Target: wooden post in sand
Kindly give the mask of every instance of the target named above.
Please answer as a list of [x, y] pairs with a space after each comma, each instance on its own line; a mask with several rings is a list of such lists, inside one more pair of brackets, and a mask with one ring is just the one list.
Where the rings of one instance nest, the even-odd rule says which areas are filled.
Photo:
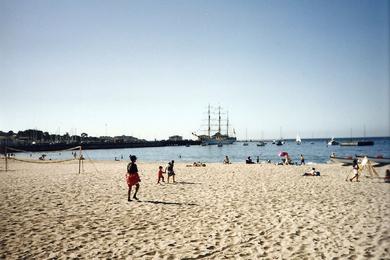
[[8, 169], [8, 164], [7, 151], [7, 147], [6, 145], [4, 149], [5, 161], [5, 170], [7, 173]]
[[81, 160], [82, 156], [81, 151], [81, 146], [79, 146], [79, 154], [80, 152], [79, 159], [79, 172], [78, 172], [80, 175], [81, 171]]

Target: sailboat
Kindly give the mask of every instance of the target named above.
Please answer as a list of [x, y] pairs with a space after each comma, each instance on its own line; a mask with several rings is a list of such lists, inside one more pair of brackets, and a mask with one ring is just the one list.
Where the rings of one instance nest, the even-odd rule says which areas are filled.
[[248, 146], [247, 139], [248, 141], [247, 136], [247, 128], [246, 131], [246, 140], [243, 144], [243, 146]]
[[[212, 129], [211, 127], [215, 125], [214, 123], [216, 120], [211, 118], [211, 114], [215, 114], [215, 113], [211, 111], [211, 107], [209, 104], [208, 109], [208, 123], [207, 134], [199, 135], [195, 133], [191, 133], [195, 136], [201, 141], [201, 145], [203, 146], [212, 145], [217, 145], [232, 144], [236, 141], [236, 137], [229, 136], [229, 118], [227, 112], [226, 123], [226, 134], [222, 134], [222, 130], [223, 124], [222, 126], [221, 108], [219, 105], [218, 110], [218, 125], [217, 123], [218, 129]], [[233, 128], [233, 133], [235, 136], [235, 131]]]
[[333, 136], [329, 142], [328, 141], [328, 146], [337, 145], [339, 145], [339, 142], [335, 141]]
[[275, 144], [278, 146], [280, 146], [284, 144], [285, 142], [282, 137], [282, 127], [280, 127], [280, 139], [278, 140], [276, 140]]
[[[352, 136], [352, 129], [351, 127], [350, 133], [351, 137], [350, 141], [340, 143], [340, 146], [370, 146], [374, 145], [374, 142], [372, 141], [365, 141], [367, 140], [359, 141], [353, 141]], [[365, 132], [365, 130], [363, 131]], [[365, 133], [363, 134], [365, 135]]]
[[264, 139], [264, 133], [262, 130], [262, 138], [258, 144], [257, 142], [257, 146], [259, 147], [267, 145], [265, 144], [267, 143], [263, 141]]
[[301, 139], [299, 135], [297, 135], [296, 140], [296, 144], [299, 145], [302, 143]]
[[364, 130], [363, 134], [364, 140], [362, 140], [358, 141], [358, 146], [370, 146], [374, 145], [374, 141], [370, 140], [366, 140], [366, 127], [364, 124]]

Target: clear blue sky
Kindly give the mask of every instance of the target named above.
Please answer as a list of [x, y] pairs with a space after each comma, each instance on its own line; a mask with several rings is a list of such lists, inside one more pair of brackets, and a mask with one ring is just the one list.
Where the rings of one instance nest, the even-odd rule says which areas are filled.
[[266, 138], [278, 138], [280, 126], [284, 137], [294, 137], [298, 131], [302, 137], [349, 136], [351, 127], [354, 135], [362, 136], [364, 124], [368, 135], [390, 136], [389, 49], [389, 1], [327, 1], [162, 1], [0, 1], [0, 88], [1, 92], [0, 131], [36, 128], [54, 133], [76, 133], [86, 132], [92, 135], [115, 135], [124, 134], [149, 139], [162, 139], [174, 134], [191, 137], [191, 132], [201, 128], [208, 104], [220, 105], [229, 110], [230, 120], [236, 130], [238, 138], [245, 138], [246, 129], [250, 138], [261, 137], [261, 130]]

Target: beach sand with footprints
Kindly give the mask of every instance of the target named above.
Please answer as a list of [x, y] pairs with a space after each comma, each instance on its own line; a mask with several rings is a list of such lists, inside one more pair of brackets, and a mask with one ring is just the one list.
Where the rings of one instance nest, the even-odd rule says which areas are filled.
[[[302, 177], [303, 172], [311, 170], [311, 166], [286, 166], [233, 164], [229, 165], [209, 164], [205, 167], [189, 167], [179, 163], [175, 166], [177, 183], [157, 185], [157, 174], [159, 163], [137, 163], [142, 181], [139, 196], [142, 202], [127, 202], [127, 186], [125, 180], [126, 162], [85, 161], [83, 173], [78, 174], [78, 162], [54, 164], [31, 164], [11, 161], [8, 172], [0, 171], [0, 231], [1, 235], [0, 258], [62, 258], [195, 259], [219, 259], [223, 258], [248, 259], [264, 258], [273, 259], [319, 259], [390, 258], [390, 184], [383, 183], [383, 179], [362, 177], [360, 183], [345, 182], [346, 175], [353, 168], [324, 164], [315, 166], [321, 173], [321, 177]], [[386, 166], [376, 169], [383, 177]]]

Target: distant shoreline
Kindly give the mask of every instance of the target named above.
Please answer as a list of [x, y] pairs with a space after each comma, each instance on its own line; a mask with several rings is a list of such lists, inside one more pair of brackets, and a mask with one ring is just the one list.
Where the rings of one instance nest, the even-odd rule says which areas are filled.
[[[200, 141], [187, 140], [177, 141], [173, 141], [166, 140], [162, 141], [153, 141], [121, 143], [106, 143], [102, 142], [96, 143], [71, 143], [39, 144], [20, 145], [0, 146], [0, 153], [5, 153], [5, 149], [7, 146], [7, 153], [28, 152], [32, 152], [57, 151], [69, 149], [74, 147], [81, 146], [82, 150], [101, 149], [110, 149], [133, 148], [156, 147], [177, 146], [196, 145], [200, 145]], [[24, 151], [17, 151], [22, 150]]]

